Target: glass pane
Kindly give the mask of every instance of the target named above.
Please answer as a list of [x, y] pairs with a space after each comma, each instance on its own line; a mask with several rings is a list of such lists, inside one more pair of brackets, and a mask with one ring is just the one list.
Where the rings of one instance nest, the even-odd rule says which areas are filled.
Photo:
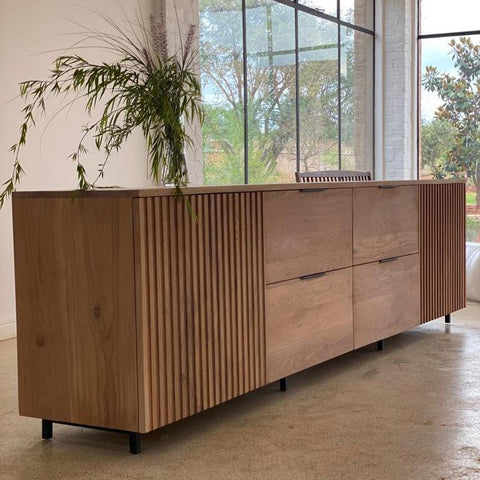
[[338, 46], [337, 42], [338, 34], [337, 25], [323, 19], [299, 12], [298, 16], [299, 24], [299, 63], [300, 131], [300, 171], [308, 171], [334, 169], [339, 168], [338, 147]]
[[477, 0], [456, 0], [453, 2], [450, 0], [421, 0], [421, 34], [457, 32], [472, 30], [480, 30], [480, 2]]
[[420, 159], [420, 178], [467, 178], [466, 193], [467, 213], [467, 239], [471, 241], [480, 241], [480, 201], [478, 187], [480, 180], [480, 171], [478, 167], [480, 158], [480, 121], [478, 113], [480, 109], [479, 83], [480, 79], [480, 36], [473, 36], [469, 38], [458, 38], [425, 39], [421, 43], [421, 73], [422, 77], [421, 102]]
[[203, 132], [204, 184], [244, 184], [244, 114], [243, 81], [242, 0], [232, 0], [220, 3], [207, 0], [200, 0], [200, 56], [203, 103], [206, 115]]
[[341, 166], [343, 170], [351, 170], [368, 171], [373, 174], [373, 77], [373, 36], [347, 28], [341, 28], [341, 110], [342, 114], [341, 131], [341, 155], [342, 159]]
[[345, 21], [356, 25], [373, 30], [374, 8], [374, 0], [340, 0], [340, 18]]
[[299, 0], [298, 4], [299, 3], [312, 8], [320, 11], [324, 13], [332, 16], [337, 17], [337, 0]]
[[480, 154], [480, 124], [478, 120], [480, 101], [477, 84], [480, 80], [480, 66], [478, 60], [480, 49], [480, 35], [467, 38], [454, 38], [426, 39], [421, 42], [421, 73], [422, 77], [421, 102], [421, 147], [420, 178], [469, 177], [468, 188], [473, 188], [478, 182], [476, 167]]
[[254, 7], [247, 4], [247, 12], [248, 92], [248, 175], [249, 183], [294, 182], [296, 167], [296, 125], [295, 102], [295, 27], [294, 10], [271, 0], [255, 1]]

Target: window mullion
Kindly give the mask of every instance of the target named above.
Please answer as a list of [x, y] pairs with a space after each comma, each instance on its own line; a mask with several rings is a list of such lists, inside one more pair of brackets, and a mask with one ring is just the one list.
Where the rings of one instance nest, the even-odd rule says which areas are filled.
[[[338, 162], [339, 170], [342, 170], [342, 112], [341, 89], [341, 27], [339, 23], [337, 34], [337, 84], [338, 112]], [[340, 0], [338, 0], [338, 7], [339, 9]]]
[[300, 139], [301, 124], [300, 113], [300, 93], [299, 50], [299, 35], [298, 14], [298, 10], [295, 10], [295, 93], [296, 123], [296, 167], [298, 172], [302, 171], [301, 170], [300, 159], [301, 152], [300, 151], [301, 146]]
[[244, 114], [244, 183], [249, 184], [249, 132], [248, 109], [248, 64], [247, 39], [246, 16], [246, 0], [242, 0], [242, 38], [243, 46], [242, 44], [243, 52], [243, 92]]

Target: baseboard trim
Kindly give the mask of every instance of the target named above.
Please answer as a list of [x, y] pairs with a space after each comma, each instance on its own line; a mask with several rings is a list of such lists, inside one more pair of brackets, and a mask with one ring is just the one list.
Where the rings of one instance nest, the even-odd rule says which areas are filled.
[[11, 339], [16, 337], [16, 323], [9, 323], [11, 324], [0, 325], [0, 341]]

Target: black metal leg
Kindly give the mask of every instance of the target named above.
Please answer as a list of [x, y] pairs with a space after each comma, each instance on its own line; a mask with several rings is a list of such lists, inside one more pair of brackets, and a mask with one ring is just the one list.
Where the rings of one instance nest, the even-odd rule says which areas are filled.
[[282, 378], [281, 380], [280, 378], [280, 391], [286, 391], [287, 389], [287, 387], [286, 378]]
[[141, 451], [141, 437], [139, 433], [113, 429], [108, 428], [85, 425], [76, 424], [65, 422], [58, 421], [54, 422], [49, 420], [42, 419], [42, 439], [51, 439], [53, 436], [53, 423], [79, 427], [84, 428], [89, 428], [97, 430], [107, 431], [119, 433], [128, 433], [129, 437], [130, 451], [131, 454], [139, 454]]
[[131, 432], [130, 434], [129, 432], [130, 449], [130, 453], [133, 454], [139, 454], [141, 451], [141, 445], [140, 434], [138, 433]]
[[377, 342], [377, 351], [382, 351], [384, 346], [384, 342], [385, 341], [381, 340]]
[[53, 436], [53, 422], [51, 421], [42, 419], [42, 439], [51, 439]]
[[445, 315], [445, 323], [450, 324], [451, 322], [451, 318], [450, 314], [446, 314], [448, 315]]

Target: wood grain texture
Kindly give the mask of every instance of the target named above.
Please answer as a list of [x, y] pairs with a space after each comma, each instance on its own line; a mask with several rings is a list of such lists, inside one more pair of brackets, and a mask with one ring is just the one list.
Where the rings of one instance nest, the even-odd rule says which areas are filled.
[[230, 194], [189, 196], [185, 200], [190, 201], [199, 222], [190, 215], [183, 200], [171, 197], [146, 198], [134, 200], [137, 299], [137, 314], [140, 324], [138, 338], [140, 391], [144, 393], [140, 400], [140, 431], [146, 432], [214, 406], [265, 384], [265, 349], [262, 194], [258, 193]]
[[17, 198], [13, 200], [18, 337], [19, 409], [21, 415], [60, 421], [134, 431], [138, 429], [138, 408], [136, 370], [134, 277], [132, 203], [130, 199], [79, 199], [75, 200], [50, 198], [39, 201], [27, 198]]
[[[302, 183], [301, 185], [293, 183], [287, 183], [289, 184], [235, 185], [206, 186], [188, 187], [181, 190], [187, 195], [258, 192], [298, 191], [299, 188], [306, 189], [313, 189], [318, 188], [318, 184], [312, 183]], [[131, 189], [124, 189], [118, 188], [91, 190], [84, 192], [75, 192], [76, 198], [100, 198], [117, 197], [127, 198], [171, 196], [175, 197], [175, 189], [167, 187], [151, 187], [153, 188]], [[454, 180], [403, 180], [400, 182], [389, 181], [335, 182], [322, 184], [322, 187], [327, 188], [341, 189], [375, 187], [381, 186], [406, 185], [449, 184], [465, 184], [465, 179], [456, 179]], [[31, 192], [23, 191], [21, 192], [14, 192], [14, 197], [19, 198], [71, 198], [74, 192], [70, 191], [37, 191]]]
[[394, 188], [381, 188], [377, 187], [358, 189], [353, 189], [353, 261], [355, 265], [371, 262], [390, 257], [418, 253], [419, 249], [418, 232], [418, 186], [398, 186]]
[[[186, 197], [199, 217], [197, 222], [189, 213], [183, 200], [175, 198], [168, 189], [84, 194], [72, 204], [70, 194], [15, 194], [13, 203], [18, 334], [19, 403], [21, 415], [125, 430], [146, 432], [201, 411], [273, 381], [343, 353], [397, 333], [465, 306], [465, 219], [463, 182], [404, 182], [397, 188], [381, 189], [377, 186], [395, 186], [390, 182], [361, 182], [349, 185], [329, 184], [324, 192], [301, 193], [298, 186], [209, 187], [186, 190], [197, 193]], [[297, 277], [333, 270], [324, 277], [301, 281]], [[392, 264], [371, 261], [400, 255]], [[352, 267], [352, 247], [356, 248], [355, 262], [371, 262]], [[420, 257], [418, 252], [418, 223], [420, 227]]]
[[264, 193], [266, 280], [267, 284], [295, 278], [302, 276], [346, 267], [352, 265], [352, 189], [344, 189], [305, 193], [300, 191], [272, 193]]
[[465, 189], [463, 184], [431, 184], [420, 186], [420, 233], [421, 277], [421, 314], [422, 322], [427, 322], [466, 307], [465, 262]]
[[386, 263], [375, 262], [354, 267], [353, 281], [354, 287], [353, 303], [354, 329], [354, 347], [359, 348], [363, 346], [391, 336], [414, 327], [420, 324], [420, 274], [419, 255], [415, 254], [398, 258], [398, 260]]
[[266, 331], [267, 381], [270, 382], [297, 372], [349, 351], [353, 349], [352, 288], [352, 269], [349, 268], [329, 273], [323, 277], [304, 280], [297, 279], [268, 286], [266, 293]]

